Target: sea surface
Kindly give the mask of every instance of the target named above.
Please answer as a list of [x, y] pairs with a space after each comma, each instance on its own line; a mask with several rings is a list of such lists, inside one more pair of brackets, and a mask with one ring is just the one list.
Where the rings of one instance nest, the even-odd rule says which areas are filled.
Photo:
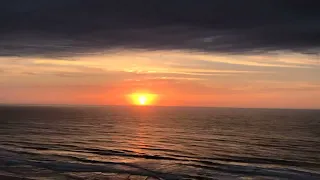
[[15, 106], [0, 106], [0, 177], [20, 177], [34, 179], [147, 179], [202, 179], [320, 179], [320, 110], [252, 109], [175, 107], [101, 107]]

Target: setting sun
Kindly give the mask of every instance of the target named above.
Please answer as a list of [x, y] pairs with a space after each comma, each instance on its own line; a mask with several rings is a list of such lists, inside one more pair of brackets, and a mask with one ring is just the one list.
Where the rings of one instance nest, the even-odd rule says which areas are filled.
[[158, 95], [146, 93], [135, 93], [130, 95], [129, 94], [132, 103], [135, 105], [145, 106], [148, 105], [153, 105], [157, 96]]
[[144, 96], [140, 96], [139, 98], [139, 102], [141, 105], [145, 105], [145, 104], [147, 100], [148, 99]]

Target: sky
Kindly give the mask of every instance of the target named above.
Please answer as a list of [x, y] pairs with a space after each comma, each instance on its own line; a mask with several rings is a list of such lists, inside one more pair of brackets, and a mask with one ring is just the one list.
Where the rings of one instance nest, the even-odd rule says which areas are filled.
[[195, 106], [291, 108], [320, 108], [320, 29], [318, 5], [317, 1], [242, 0], [163, 0], [159, 1], [139, 0], [119, 0], [115, 1], [95, 0], [11, 0], [9, 1], [0, 1], [0, 104], [80, 104], [103, 105], [124, 105], [133, 104], [127, 96], [134, 93], [146, 93], [158, 95], [154, 105], [165, 106]]

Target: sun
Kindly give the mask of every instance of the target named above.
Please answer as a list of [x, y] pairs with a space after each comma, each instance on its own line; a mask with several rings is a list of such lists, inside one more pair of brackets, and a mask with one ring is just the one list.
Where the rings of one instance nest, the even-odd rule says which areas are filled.
[[130, 94], [129, 96], [132, 103], [132, 104], [136, 105], [143, 106], [153, 105], [155, 102], [155, 100], [157, 96], [156, 94], [144, 93], [132, 93], [134, 94]]
[[138, 98], [140, 105], [145, 105], [147, 101], [147, 97], [142, 95], [143, 96], [141, 96]]

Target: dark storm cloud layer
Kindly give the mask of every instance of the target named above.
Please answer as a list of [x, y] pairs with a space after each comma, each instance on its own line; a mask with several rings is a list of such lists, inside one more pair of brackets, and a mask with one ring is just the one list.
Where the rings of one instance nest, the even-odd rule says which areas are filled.
[[292, 0], [181, 0], [119, 0], [115, 1], [109, 0], [2, 0], [0, 4], [0, 56], [48, 56], [71, 55], [86, 53], [93, 53], [116, 48], [167, 49], [178, 49], [225, 53], [249, 53], [279, 50], [289, 50], [307, 53], [318, 53], [320, 45], [320, 18], [319, 3], [315, 0], [296, 1]]

